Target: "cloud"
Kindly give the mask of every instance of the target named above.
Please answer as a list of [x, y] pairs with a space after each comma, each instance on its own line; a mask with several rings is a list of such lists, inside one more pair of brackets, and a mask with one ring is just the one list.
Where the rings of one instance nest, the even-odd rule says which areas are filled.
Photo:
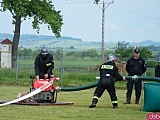
[[157, 29], [158, 27], [159, 26], [153, 23], [149, 23], [144, 26], [148, 29]]
[[112, 30], [123, 30], [124, 29], [123, 26], [114, 24], [112, 23], [106, 23], [106, 27]]
[[150, 31], [156, 31], [160, 30], [160, 27], [157, 25], [153, 23], [148, 23], [143, 25], [142, 25], [133, 29], [134, 31], [145, 32], [145, 31], [150, 32], [148, 31], [152, 32]]

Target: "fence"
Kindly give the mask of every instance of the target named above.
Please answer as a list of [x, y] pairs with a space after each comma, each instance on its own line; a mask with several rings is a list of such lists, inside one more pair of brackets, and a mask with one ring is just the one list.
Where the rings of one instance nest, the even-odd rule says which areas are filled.
[[[67, 57], [64, 56], [59, 59], [55, 59], [54, 61], [55, 63], [55, 67], [53, 71], [53, 74], [58, 75], [62, 81], [63, 74], [69, 74], [71, 73], [76, 74], [82, 73], [80, 74], [89, 74], [94, 73], [98, 74], [99, 73], [98, 70], [101, 63], [101, 61], [99, 60], [94, 60], [90, 59], [86, 60], [78, 59], [70, 59], [67, 55]], [[16, 80], [17, 81], [25, 79], [29, 79], [29, 76], [35, 74], [34, 71], [34, 63], [35, 57], [26, 56], [22, 58], [18, 57], [17, 62], [17, 66], [15, 72], [15, 77], [14, 77]], [[148, 76], [154, 76], [154, 67], [150, 67], [152, 68], [148, 68], [146, 74]], [[123, 72], [125, 68], [122, 65], [123, 68], [121, 69], [119, 68], [119, 72], [123, 75], [124, 75]], [[117, 65], [118, 67], [122, 67], [121, 66], [121, 65]], [[149, 63], [148, 61], [147, 64]], [[150, 64], [151, 65], [154, 63]], [[126, 72], [125, 74], [127, 74]], [[154, 65], [155, 67], [155, 64]]]

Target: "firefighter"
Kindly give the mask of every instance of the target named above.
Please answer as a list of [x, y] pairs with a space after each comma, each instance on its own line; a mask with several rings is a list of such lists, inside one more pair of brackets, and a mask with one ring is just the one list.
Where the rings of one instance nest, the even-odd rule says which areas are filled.
[[[140, 50], [137, 48], [135, 48], [133, 54], [134, 54], [133, 57], [128, 60], [126, 66], [126, 70], [128, 74], [128, 76], [140, 76], [145, 72], [147, 68], [146, 67], [145, 60], [140, 57]], [[133, 87], [134, 83], [135, 85], [135, 94], [136, 98], [135, 100], [135, 104], [139, 104], [140, 97], [141, 95], [142, 85], [142, 81], [138, 79], [139, 80], [128, 80], [126, 86], [127, 86], [126, 101], [124, 104], [130, 104], [131, 102], [131, 98]]]
[[102, 95], [105, 90], [107, 90], [110, 96], [110, 98], [112, 102], [113, 108], [117, 108], [118, 105], [117, 102], [116, 90], [115, 89], [114, 81], [123, 80], [121, 79], [125, 80], [125, 77], [123, 77], [119, 74], [118, 69], [115, 65], [115, 62], [116, 58], [113, 54], [109, 54], [107, 57], [107, 62], [103, 63], [100, 67], [99, 69], [100, 75], [100, 81], [99, 81], [96, 89], [94, 93], [92, 103], [89, 107], [90, 108], [96, 107], [96, 105], [98, 101], [98, 100]]
[[155, 77], [160, 77], [160, 55], [157, 60], [158, 64], [155, 68]]
[[51, 55], [46, 47], [43, 47], [40, 52], [36, 57], [34, 64], [34, 71], [35, 69], [36, 78], [37, 80], [47, 78], [49, 79], [50, 77], [51, 74], [52, 76], [52, 71], [54, 67], [53, 57], [52, 54]]

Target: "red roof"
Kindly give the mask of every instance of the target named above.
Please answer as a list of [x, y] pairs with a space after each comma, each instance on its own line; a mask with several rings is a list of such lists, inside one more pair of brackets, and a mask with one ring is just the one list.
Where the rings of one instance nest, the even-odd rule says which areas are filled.
[[12, 42], [7, 38], [0, 43], [2, 44], [12, 44]]

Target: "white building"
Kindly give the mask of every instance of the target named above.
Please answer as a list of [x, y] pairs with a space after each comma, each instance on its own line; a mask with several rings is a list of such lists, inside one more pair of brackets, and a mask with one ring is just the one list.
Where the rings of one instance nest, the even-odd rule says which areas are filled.
[[11, 57], [12, 59], [12, 42], [8, 39], [6, 39], [1, 42], [1, 46], [0, 47], [1, 47], [0, 52], [1, 50], [1, 68], [11, 68], [12, 67], [11, 63], [12, 64], [11, 60], [12, 61]]

